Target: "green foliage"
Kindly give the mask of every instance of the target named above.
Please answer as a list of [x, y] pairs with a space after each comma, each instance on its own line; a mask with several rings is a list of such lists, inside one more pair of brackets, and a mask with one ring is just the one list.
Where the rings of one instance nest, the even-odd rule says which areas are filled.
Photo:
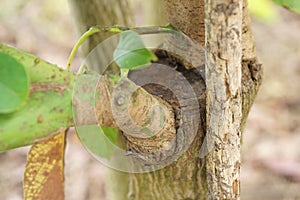
[[141, 68], [146, 66], [152, 61], [156, 61], [157, 57], [150, 50], [146, 49], [141, 38], [139, 34], [134, 31], [130, 30], [129, 31], [125, 31], [121, 33], [120, 40], [117, 48], [114, 52], [114, 60], [121, 69], [125, 69], [129, 70]]
[[38, 88], [32, 92], [28, 99], [26, 104], [22, 108], [15, 112], [7, 114], [0, 114], [0, 152], [10, 149], [18, 147], [32, 144], [49, 136], [57, 131], [62, 127], [69, 127], [73, 125], [72, 114], [72, 94], [71, 96], [75, 75], [63, 70], [52, 64], [46, 62], [34, 56], [0, 43], [0, 53], [4, 53], [9, 55], [15, 59], [24, 66], [31, 84], [35, 84]]
[[10, 55], [0, 52], [0, 109], [0, 113], [10, 113], [15, 111], [19, 109], [24, 106], [28, 98], [29, 94], [29, 78], [25, 69], [23, 65]]
[[[63, 127], [67, 128], [73, 126], [72, 103], [72, 94], [74, 83], [75, 75], [56, 66], [46, 62], [37, 57], [0, 43], [0, 88], [1, 92], [0, 101], [0, 152], [13, 148], [32, 144], [43, 140], [59, 131]], [[114, 53], [114, 59], [121, 69], [121, 71], [125, 72], [131, 69], [136, 69], [147, 66], [152, 61], [156, 61], [157, 57], [149, 50], [145, 48], [142, 39], [138, 33], [127, 28], [111, 27], [94, 27], [81, 37], [75, 46], [69, 59], [67, 68], [69, 68], [76, 51], [86, 38], [101, 31], [105, 32], [107, 31], [121, 34], [118, 46]], [[109, 157], [113, 152], [109, 143], [115, 143], [117, 139], [118, 130], [112, 128], [95, 126], [97, 127], [88, 127], [92, 132], [100, 129], [102, 133], [100, 136], [98, 132], [93, 133], [92, 137], [81, 136], [82, 141], [98, 155], [105, 157]], [[116, 84], [120, 78], [113, 76], [109, 79]], [[29, 85], [35, 84], [33, 88], [29, 97]], [[170, 29], [174, 29], [173, 25], [160, 28]], [[95, 138], [99, 139], [97, 144]]]
[[110, 84], [114, 86], [117, 85], [121, 78], [120, 76], [112, 74], [108, 74], [108, 77]]
[[72, 117], [71, 95], [70, 91], [57, 92], [53, 90], [47, 91], [42, 91], [32, 94], [27, 104], [19, 111], [9, 114], [4, 115], [0, 115], [0, 152], [6, 150], [22, 146], [30, 145], [36, 143], [39, 139], [44, 138], [56, 132], [62, 127], [69, 127], [72, 123]]
[[169, 24], [164, 28], [171, 30], [179, 31], [178, 30], [178, 29], [171, 24]]
[[277, 19], [278, 17], [278, 15], [275, 9], [270, 0], [248, 0], [248, 7], [251, 14], [255, 17], [259, 19], [264, 21], [271, 22]]
[[114, 152], [114, 146], [116, 146], [111, 143], [115, 144], [117, 139], [118, 133], [118, 129], [114, 128], [105, 127], [105, 126], [100, 127], [96, 125], [89, 125], [85, 126], [76, 126], [77, 134], [80, 140], [88, 149], [90, 151], [97, 156], [99, 156], [105, 158], [110, 158], [111, 156]]
[[50, 82], [55, 83], [62, 84], [66, 86], [70, 86], [74, 83], [75, 75], [58, 67], [55, 65], [42, 60], [39, 58], [35, 56], [14, 48], [8, 46], [0, 43], [0, 52], [7, 54], [13, 57], [19, 61], [25, 68], [29, 77], [31, 83], [40, 82]]
[[118, 134], [119, 132], [117, 128], [112, 128], [105, 126], [101, 126], [102, 129], [107, 138], [109, 139], [111, 143], [115, 144], [117, 142]]
[[280, 5], [289, 9], [295, 12], [300, 13], [300, 1], [298, 0], [272, 0], [275, 2], [279, 5]]
[[[275, 8], [272, 4], [272, 1], [270, 0], [248, 0], [248, 7], [251, 14], [255, 17], [259, 19], [264, 21], [271, 22], [277, 20], [279, 16]], [[277, 4], [286, 8], [292, 11], [300, 13], [300, 1], [298, 0], [273, 0], [273, 2], [277, 3]]]

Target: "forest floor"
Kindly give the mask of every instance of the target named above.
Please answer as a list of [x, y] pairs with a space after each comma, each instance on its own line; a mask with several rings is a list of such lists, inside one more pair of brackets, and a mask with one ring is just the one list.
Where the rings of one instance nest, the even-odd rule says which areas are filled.
[[[257, 20], [253, 20], [253, 31], [255, 36], [259, 58], [264, 67], [264, 80], [255, 103], [250, 113], [243, 139], [242, 162], [242, 178], [241, 182], [242, 192], [242, 199], [247, 200], [257, 199], [272, 200], [291, 200], [300, 199], [300, 69], [300, 15], [294, 14], [284, 9], [276, 8], [280, 14], [279, 19], [271, 23], [262, 22]], [[67, 5], [64, 1], [12, 0], [3, 0], [0, 4], [1, 9], [0, 18], [0, 42], [9, 44], [25, 51], [30, 52], [48, 61], [62, 66], [66, 65], [68, 55], [75, 42], [75, 36], [70, 15]], [[75, 133], [71, 130], [68, 135], [68, 141], [66, 159], [66, 199], [75, 200], [84, 200], [105, 199], [105, 184], [104, 177], [106, 170], [102, 164], [91, 157], [76, 138]], [[0, 199], [7, 200], [17, 200], [22, 199], [22, 180], [26, 157], [29, 147], [25, 147], [5, 152], [0, 154]], [[80, 65], [78, 57], [75, 61], [75, 65]]]

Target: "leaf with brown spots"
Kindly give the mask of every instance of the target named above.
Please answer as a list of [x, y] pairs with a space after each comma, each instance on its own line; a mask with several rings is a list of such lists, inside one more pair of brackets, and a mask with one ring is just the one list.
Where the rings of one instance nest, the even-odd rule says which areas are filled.
[[24, 181], [23, 185], [24, 191], [24, 200], [64, 200], [64, 161], [65, 139], [65, 135], [66, 129], [62, 129], [60, 133], [47, 140], [37, 144], [33, 145], [30, 150], [27, 157], [27, 163], [26, 168], [24, 174]]
[[[72, 108], [72, 92], [76, 75], [60, 68], [35, 56], [0, 43], [0, 52], [8, 55], [16, 59], [19, 63], [23, 65], [30, 80], [30, 93], [25, 105], [14, 112], [0, 115], [0, 152], [15, 148], [34, 144], [51, 136], [57, 132], [61, 127], [66, 127], [66, 128], [74, 126]], [[4, 94], [1, 92], [0, 96]]]

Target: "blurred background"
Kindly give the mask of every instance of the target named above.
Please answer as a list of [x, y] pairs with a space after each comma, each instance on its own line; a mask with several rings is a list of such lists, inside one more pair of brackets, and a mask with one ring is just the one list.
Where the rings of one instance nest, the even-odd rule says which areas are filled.
[[[278, 199], [291, 200], [300, 199], [300, 53], [300, 14], [296, 14], [269, 2], [264, 12], [259, 12], [256, 5], [251, 3], [253, 22], [253, 29], [257, 46], [258, 56], [264, 67], [264, 80], [255, 103], [250, 113], [246, 129], [244, 133], [242, 155], [243, 159], [241, 184], [242, 190], [242, 199], [260, 199], [271, 200]], [[64, 68], [69, 54], [76, 40], [71, 14], [66, 0], [0, 0], [0, 41], [36, 55], [46, 60]], [[105, 199], [105, 183], [103, 178], [105, 174], [105, 167], [91, 157], [77, 139], [72, 129], [68, 135], [65, 173], [66, 177], [66, 199], [75, 200], [92, 199]], [[17, 200], [22, 199], [22, 186], [23, 172], [29, 147], [26, 147], [0, 153], [0, 200]], [[161, 9], [157, 10], [146, 1], [136, 0], [130, 0], [135, 11], [136, 25], [152, 25], [152, 16], [156, 16], [155, 12], [161, 14]], [[80, 59], [76, 58], [74, 63], [75, 67], [80, 65]], [[152, 11], [150, 17], [142, 11], [148, 10]]]

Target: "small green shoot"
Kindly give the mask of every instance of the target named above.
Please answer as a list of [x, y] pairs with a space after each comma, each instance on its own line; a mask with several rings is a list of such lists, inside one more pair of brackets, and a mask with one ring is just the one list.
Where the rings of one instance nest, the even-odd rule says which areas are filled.
[[[157, 61], [158, 58], [157, 58], [155, 54], [146, 48], [140, 36], [137, 32], [130, 30], [126, 31], [121, 33], [121, 34], [119, 43], [117, 48], [114, 52], [114, 60], [120, 68], [121, 70], [131, 70], [138, 69], [144, 67], [145, 67], [151, 63], [151, 61]], [[122, 76], [126, 76], [128, 72], [124, 71], [124, 75], [123, 73]]]

